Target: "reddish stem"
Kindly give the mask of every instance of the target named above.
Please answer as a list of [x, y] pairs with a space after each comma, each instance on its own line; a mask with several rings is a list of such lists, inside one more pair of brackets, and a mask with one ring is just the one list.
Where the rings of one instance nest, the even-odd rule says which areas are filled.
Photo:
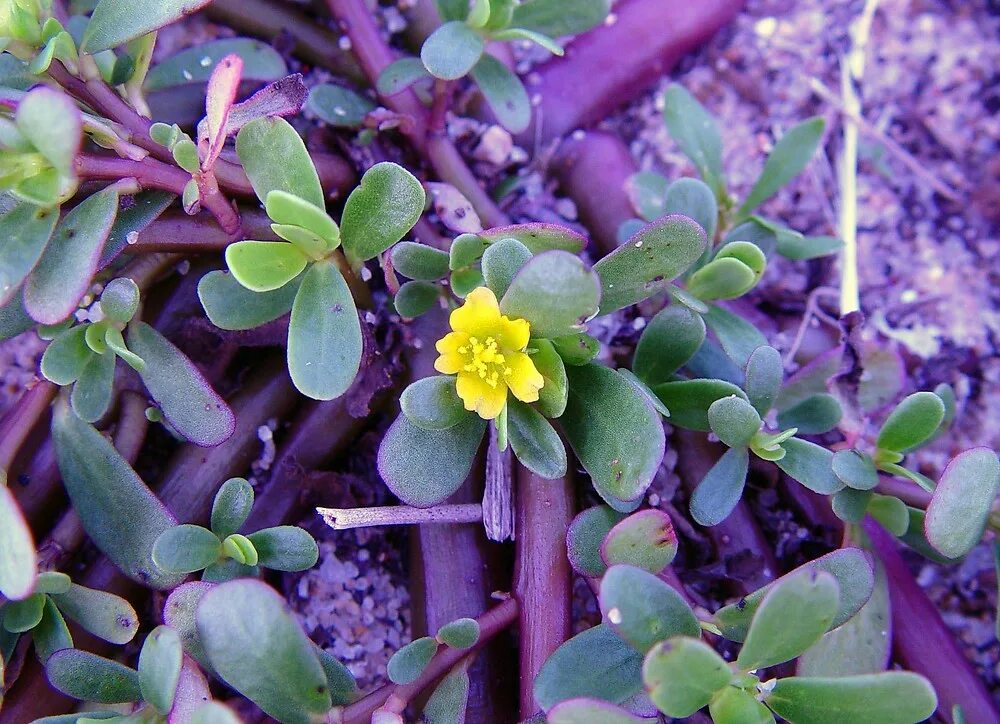
[[573, 493], [571, 479], [567, 476], [554, 480], [544, 479], [518, 464], [517, 469], [515, 595], [520, 603], [519, 665], [520, 671], [519, 699], [521, 720], [526, 720], [541, 710], [533, 696], [533, 684], [544, 662], [571, 635], [572, 573], [567, 554], [565, 536], [573, 516]]
[[893, 644], [897, 657], [906, 668], [923, 675], [930, 681], [938, 696], [938, 714], [945, 720], [950, 720], [952, 708], [957, 705], [961, 707], [966, 722], [994, 722], [1000, 720], [1000, 716], [986, 688], [955, 641], [954, 635], [941, 618], [940, 612], [917, 583], [899, 552], [896, 541], [879, 525], [868, 517], [863, 525], [885, 567], [888, 578], [892, 613]]
[[49, 406], [58, 390], [57, 386], [46, 380], [40, 380], [24, 391], [0, 421], [0, 471], [9, 471], [12, 463], [26, 440], [42, 418], [48, 412]]

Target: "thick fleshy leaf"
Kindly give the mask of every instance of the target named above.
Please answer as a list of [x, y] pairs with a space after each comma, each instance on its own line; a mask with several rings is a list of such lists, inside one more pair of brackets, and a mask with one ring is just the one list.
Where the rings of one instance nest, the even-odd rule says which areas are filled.
[[937, 707], [937, 699], [931, 684], [921, 676], [904, 670], [871, 674], [828, 678], [797, 677], [778, 680], [764, 699], [767, 705], [786, 720], [800, 722], [837, 722], [841, 724], [865, 724], [876, 720], [881, 724], [915, 724], [931, 717]]
[[275, 291], [260, 293], [251, 291], [237, 281], [234, 275], [217, 269], [205, 275], [198, 284], [198, 295], [209, 319], [215, 326], [227, 330], [243, 330], [255, 328], [289, 313], [302, 278], [296, 278]]
[[601, 700], [581, 697], [567, 700], [559, 703], [548, 712], [546, 720], [549, 724], [594, 724], [598, 721], [602, 724], [638, 724], [651, 720], [637, 717], [625, 709]]
[[377, 80], [376, 89], [380, 96], [391, 96], [401, 92], [412, 86], [419, 81], [432, 78], [420, 59], [413, 57], [404, 57], [398, 59], [384, 68]]
[[420, 379], [412, 383], [405, 389], [400, 397], [400, 407], [407, 418], [416, 426], [426, 430], [443, 430], [455, 426], [469, 414], [457, 394], [455, 377], [439, 375]]
[[302, 273], [309, 261], [305, 253], [296, 245], [281, 241], [240, 241], [228, 246], [225, 253], [227, 264], [232, 275], [242, 286], [251, 291], [260, 293], [278, 290]]
[[12, 297], [6, 304], [0, 304], [0, 341], [8, 340], [19, 335], [35, 326], [35, 321], [29, 316], [24, 308], [20, 288], [15, 288]]
[[724, 195], [725, 189], [722, 173], [722, 146], [721, 137], [716, 121], [693, 95], [682, 86], [673, 83], [664, 94], [664, 122], [670, 135], [689, 159], [693, 162], [704, 180], [713, 190], [719, 199]]
[[410, 281], [403, 284], [393, 299], [393, 304], [398, 314], [404, 318], [416, 318], [430, 311], [441, 299], [442, 287], [431, 282], [421, 281]]
[[775, 717], [766, 706], [759, 702], [751, 691], [731, 686], [727, 686], [715, 695], [709, 705], [709, 712], [713, 722], [720, 724], [774, 724]]
[[576, 35], [599, 25], [606, 19], [610, 8], [610, 0], [528, 0], [515, 5], [509, 24], [514, 27], [528, 29], [553, 38]]
[[[871, 555], [858, 548], [843, 548], [813, 560], [778, 579], [782, 581], [790, 577], [808, 572], [825, 571], [836, 579], [839, 591], [839, 606], [831, 625], [832, 629], [839, 626], [856, 614], [871, 596], [874, 584], [874, 570]], [[748, 595], [738, 602], [724, 607], [715, 613], [715, 621], [725, 637], [735, 641], [744, 641], [750, 622], [765, 594], [775, 585], [776, 581]]]
[[912, 394], [899, 403], [882, 425], [877, 440], [877, 445], [880, 449], [895, 452], [904, 453], [917, 447], [932, 438], [944, 419], [945, 408], [942, 399], [932, 392], [925, 391]]
[[138, 675], [135, 670], [118, 662], [89, 652], [71, 648], [55, 652], [48, 659], [45, 667], [48, 680], [53, 687], [64, 694], [81, 700], [100, 703], [122, 703], [139, 701], [141, 697]]
[[519, 133], [527, 129], [531, 121], [531, 102], [527, 92], [519, 77], [504, 64], [488, 53], [484, 53], [470, 71], [473, 79], [480, 89], [487, 103], [501, 125], [513, 133]]
[[651, 403], [629, 382], [609, 368], [594, 363], [566, 369], [571, 389], [566, 411], [560, 419], [562, 428], [574, 451], [593, 481], [597, 491], [610, 505], [621, 512], [630, 512], [636, 508], [660, 465], [665, 450], [665, 439], [661, 418]]
[[258, 581], [243, 579], [220, 584], [205, 593], [198, 606], [196, 617], [198, 631], [208, 657], [220, 678], [256, 704], [266, 713], [281, 721], [306, 722], [326, 713], [332, 706], [325, 674], [309, 640], [300, 627], [284, 599], [268, 586]]
[[44, 664], [56, 651], [73, 648], [73, 639], [65, 620], [50, 596], [46, 599], [41, 620], [31, 633], [37, 659]]
[[732, 677], [732, 673], [727, 662], [709, 646], [698, 638], [678, 637], [660, 643], [649, 651], [643, 665], [642, 674], [646, 689], [652, 701], [660, 711], [672, 717], [681, 718], [690, 716], [709, 703], [715, 693], [727, 685]]
[[798, 658], [796, 674], [800, 676], [846, 676], [879, 672], [885, 670], [889, 662], [891, 646], [891, 611], [887, 578], [883, 566], [877, 561], [875, 575], [875, 585], [870, 599], [856, 615], [840, 626], [824, 634], [822, 638]]
[[523, 244], [534, 254], [540, 254], [545, 251], [560, 250], [577, 253], [586, 246], [587, 239], [577, 232], [562, 225], [539, 222], [526, 223], [493, 228], [480, 232], [477, 236], [489, 243], [494, 243], [500, 239], [511, 238], [518, 240]]
[[765, 416], [775, 403], [780, 390], [783, 377], [783, 366], [780, 354], [777, 350], [769, 346], [765, 346], [755, 349], [748, 359], [745, 372], [745, 388], [748, 400], [761, 416]]
[[353, 676], [346, 666], [339, 661], [330, 653], [314, 644], [314, 650], [324, 671], [334, 706], [345, 706], [358, 698], [358, 686]]
[[92, 195], [71, 210], [59, 224], [46, 247], [43, 255], [24, 286], [24, 304], [30, 315], [40, 323], [55, 324], [73, 313], [89, 288], [105, 243], [109, 234], [118, 209], [118, 195], [116, 190], [108, 189]]
[[323, 240], [323, 252], [336, 248], [340, 237], [339, 227], [323, 208], [315, 206], [302, 198], [284, 191], [277, 189], [268, 193], [265, 204], [265, 209], [270, 219], [274, 222], [272, 229], [279, 225], [301, 227]]
[[387, 675], [392, 682], [398, 685], [405, 685], [413, 682], [420, 676], [438, 649], [439, 645], [433, 637], [421, 637], [407, 644], [393, 654], [387, 665]]
[[34, 628], [41, 621], [46, 600], [46, 596], [40, 593], [33, 593], [26, 598], [6, 604], [2, 611], [2, 620], [3, 628], [8, 632], [18, 634], [27, 632]]
[[434, 281], [444, 278], [449, 273], [449, 257], [448, 253], [424, 244], [403, 241], [393, 247], [391, 256], [393, 268], [398, 272], [407, 277], [415, 280]]
[[138, 677], [143, 700], [150, 704], [163, 715], [170, 713], [180, 677], [183, 656], [181, 640], [177, 632], [168, 626], [161, 625], [154, 629], [147, 637], [140, 652], [138, 663]]
[[838, 424], [842, 416], [842, 409], [838, 400], [830, 394], [823, 393], [810, 396], [793, 407], [779, 413], [778, 420], [779, 427], [783, 429], [796, 428], [799, 433], [805, 435], [815, 435], [822, 434], [831, 430]]
[[807, 260], [832, 255], [844, 246], [844, 242], [838, 237], [822, 235], [818, 236], [806, 236], [788, 229], [780, 229], [777, 235], [777, 252], [788, 259], [795, 260]]
[[373, 166], [365, 172], [358, 187], [350, 194], [344, 208], [341, 224], [341, 234], [343, 247], [350, 257], [359, 260], [370, 259], [383, 252], [401, 239], [415, 224], [423, 212], [426, 196], [422, 184], [408, 171], [395, 163], [383, 162]]
[[339, 85], [328, 83], [324, 83], [316, 86], [311, 90], [307, 106], [310, 111], [325, 122], [336, 127], [351, 128], [358, 128], [363, 124], [365, 116], [376, 108], [376, 104], [366, 97]]
[[622, 638], [638, 651], [644, 654], [658, 642], [676, 636], [698, 636], [701, 630], [696, 616], [680, 594], [654, 574], [631, 565], [613, 565], [606, 572], [601, 581], [599, 597], [602, 615], [609, 626]]
[[775, 463], [788, 475], [814, 492], [826, 495], [832, 494], [843, 488], [844, 484], [834, 473], [832, 467], [833, 452], [811, 442], [792, 437], [781, 444], [787, 454]]
[[688, 281], [687, 291], [700, 300], [706, 302], [740, 297], [752, 288], [758, 277], [750, 267], [737, 258], [724, 257], [715, 259], [694, 273]]
[[82, 137], [82, 127], [81, 114], [69, 96], [46, 86], [41, 86], [26, 94], [18, 103], [15, 119], [17, 129], [45, 158], [62, 176], [70, 176], [73, 172], [73, 162], [80, 148]]
[[71, 399], [73, 411], [87, 422], [94, 423], [104, 415], [111, 401], [116, 361], [116, 356], [109, 351], [103, 354], [94, 354], [90, 356], [73, 388]]
[[157, 539], [153, 549], [153, 559], [157, 566], [166, 571], [178, 573], [188, 573], [201, 570], [216, 562], [222, 554], [222, 545], [218, 537], [211, 531], [201, 526], [190, 524], [184, 524], [167, 529]]
[[58, 211], [51, 209], [43, 209], [26, 202], [21, 202], [0, 217], [0, 238], [4, 239], [4, 243], [0, 249], [0, 304], [7, 304], [19, 290], [22, 282], [40, 259], [58, 220]]
[[697, 179], [684, 177], [672, 182], [666, 191], [663, 204], [663, 213], [670, 214], [681, 214], [694, 220], [704, 229], [709, 240], [714, 240], [718, 221], [718, 204], [714, 192], [707, 184]]
[[325, 208], [325, 200], [316, 170], [302, 140], [292, 126], [280, 116], [253, 120], [241, 128], [236, 138], [236, 151], [258, 197], [263, 204], [271, 190], [281, 190], [297, 196], [319, 208]]
[[690, 506], [692, 517], [702, 526], [714, 526], [726, 519], [740, 500], [745, 485], [749, 462], [749, 453], [745, 447], [728, 449], [713, 466], [698, 485], [691, 497]]
[[605, 505], [599, 505], [587, 509], [578, 514], [571, 523], [567, 532], [566, 540], [568, 556], [571, 565], [578, 574], [595, 578], [604, 574], [607, 566], [601, 555], [602, 544], [608, 534], [616, 524], [624, 519], [624, 515]]
[[203, 597], [215, 584], [202, 581], [195, 581], [182, 584], [172, 591], [165, 601], [163, 611], [164, 623], [179, 632], [185, 652], [197, 661], [207, 672], [212, 673], [212, 668], [203, 647], [195, 619], [197, 607]]
[[152, 327], [136, 320], [129, 327], [128, 340], [129, 348], [147, 363], [140, 374], [147, 389], [173, 428], [187, 439], [200, 446], [208, 447], [220, 444], [231, 436], [235, 428], [235, 416], [229, 406], [213, 389], [195, 365], [178, 349]]
[[638, 512], [619, 522], [609, 530], [600, 547], [600, 555], [604, 563], [610, 566], [617, 564], [628, 564], [656, 574], [662, 572], [673, 560], [677, 552], [677, 536], [669, 516], [659, 509], [646, 509]]
[[711, 305], [708, 313], [704, 315], [704, 320], [716, 337], [728, 356], [741, 368], [745, 369], [752, 354], [760, 347], [768, 344], [764, 335], [751, 324], [740, 317], [716, 305]]
[[64, 402], [57, 402], [53, 415], [52, 431], [59, 467], [66, 490], [87, 534], [99, 549], [127, 576], [149, 587], [159, 589], [171, 588], [179, 583], [183, 577], [160, 570], [152, 560], [152, 550], [157, 537], [166, 529], [176, 525], [176, 520], [126, 462], [108, 440], [74, 414]]
[[831, 505], [833, 511], [842, 521], [853, 523], [860, 523], [866, 515], [869, 503], [874, 495], [870, 490], [860, 490], [850, 487], [846, 487], [832, 496]]
[[517, 273], [500, 302], [501, 312], [513, 318], [526, 319], [530, 324], [532, 334], [537, 337], [548, 338], [558, 337], [582, 331], [586, 321], [596, 313], [600, 297], [600, 286], [594, 273], [577, 257], [565, 251], [555, 250], [532, 257]]
[[479, 60], [483, 53], [484, 45], [482, 37], [463, 22], [451, 21], [440, 26], [429, 36], [422, 46], [420, 55], [425, 67], [433, 76], [445, 80], [455, 80], [466, 75]]
[[653, 390], [659, 397], [671, 412], [670, 423], [680, 427], [707, 432], [711, 430], [708, 415], [708, 411], [712, 404], [718, 400], [734, 395], [745, 399], [745, 393], [734, 384], [716, 379], [692, 379], [665, 383], [654, 386]]
[[840, 450], [834, 454], [831, 463], [834, 474], [846, 485], [857, 490], [870, 490], [878, 484], [878, 473], [870, 456], [858, 450]]
[[424, 720], [430, 722], [465, 722], [470, 684], [470, 678], [468, 672], [468, 664], [460, 663], [449, 671], [436, 686], [424, 707], [423, 714]]
[[222, 539], [238, 531], [250, 514], [254, 500], [254, 490], [245, 478], [229, 478], [219, 489], [214, 499], [211, 514], [211, 531]]
[[289, 571], [301, 571], [310, 568], [316, 564], [319, 554], [316, 542], [308, 532], [296, 526], [287, 525], [263, 529], [247, 535], [257, 552], [258, 556], [257, 565], [274, 570]]
[[534, 339], [528, 345], [536, 350], [531, 356], [532, 362], [544, 380], [543, 388], [539, 391], [538, 409], [547, 417], [552, 418], [560, 417], [564, 412], [568, 398], [568, 381], [565, 364], [551, 340]]
[[761, 427], [762, 422], [760, 416], [751, 404], [745, 399], [736, 395], [731, 395], [714, 401], [707, 411], [707, 415], [710, 427], [721, 442], [732, 448], [744, 448], [748, 446]]
[[778, 580], [762, 600], [752, 620], [743, 646], [736, 661], [737, 666], [746, 671], [769, 667], [795, 658], [812, 645], [828, 630], [837, 612], [839, 592], [836, 580], [826, 572], [807, 571]]
[[988, 448], [976, 448], [962, 453], [952, 460], [944, 471], [928, 506], [924, 529], [927, 539], [934, 548], [949, 558], [955, 558], [965, 555], [980, 539], [990, 513], [992, 505], [1000, 488], [1000, 462], [995, 451]]
[[126, 0], [99, 0], [84, 33], [80, 48], [92, 54], [124, 44], [128, 41], [173, 23], [207, 5], [210, 0], [155, 0], [145, 5], [142, 13], [136, 13], [133, 5]]
[[737, 217], [744, 217], [788, 183], [804, 169], [815, 153], [824, 132], [825, 122], [822, 117], [814, 117], [798, 124], [790, 129], [778, 140], [768, 158], [762, 171], [750, 193], [737, 213]]
[[565, 475], [567, 468], [567, 458], [564, 444], [555, 430], [543, 415], [530, 406], [515, 399], [508, 399], [508, 433], [510, 445], [518, 459], [526, 467], [545, 479], [555, 479]]
[[487, 285], [498, 298], [502, 298], [519, 272], [532, 258], [531, 252], [520, 242], [515, 239], [503, 239], [489, 246], [483, 254], [481, 266], [482, 272]]
[[420, 507], [428, 507], [442, 502], [459, 488], [469, 472], [486, 428], [486, 422], [477, 415], [469, 414], [458, 424], [448, 429], [433, 431], [421, 429], [409, 421], [402, 413], [385, 434], [378, 452], [378, 468], [380, 475], [394, 494], [408, 504]]
[[466, 649], [476, 644], [480, 636], [480, 626], [477, 620], [472, 618], [459, 618], [440, 627], [435, 638], [441, 643], [453, 648]]
[[67, 592], [49, 595], [63, 615], [75, 622], [83, 629], [104, 640], [117, 645], [124, 645], [133, 639], [139, 627], [139, 620], [136, 612], [129, 602], [122, 598], [109, 592], [87, 588], [73, 583]]
[[643, 657], [638, 653], [604, 623], [586, 630], [565, 642], [546, 660], [534, 682], [533, 691], [536, 702], [547, 712], [560, 701], [582, 697], [593, 698], [620, 704], [641, 690], [640, 674]]
[[704, 341], [706, 332], [705, 324], [701, 316], [681, 304], [671, 304], [656, 314], [644, 329], [635, 350], [632, 369], [638, 377], [651, 386], [669, 381], [677, 370], [685, 364], [697, 351]]
[[206, 82], [216, 64], [223, 58], [232, 54], [238, 55], [243, 61], [242, 77], [249, 80], [262, 81], [274, 81], [287, 75], [287, 66], [281, 56], [270, 44], [250, 38], [227, 38], [201, 44], [181, 51], [167, 58], [150, 69], [143, 83], [144, 90], [150, 92], [175, 86]]
[[[624, 190], [635, 212], [648, 223], [654, 221], [665, 213], [664, 206], [667, 189], [670, 183], [665, 177], [658, 173], [650, 171], [640, 171], [629, 176], [625, 181]], [[644, 225], [640, 220], [634, 220], [637, 224], [636, 231]]]
[[697, 223], [685, 216], [669, 215], [647, 225], [616, 250], [596, 263], [593, 268], [600, 278], [602, 289], [600, 314], [607, 314], [645, 299], [667, 288], [668, 283], [695, 263], [707, 247], [705, 232]]
[[350, 290], [341, 272], [333, 262], [323, 261], [314, 264], [305, 275], [293, 305], [290, 319], [287, 355], [289, 372], [297, 389], [305, 395], [314, 399], [329, 400], [341, 396], [352, 384], [359, 370], [363, 351], [363, 338], [356, 306]]
[[5, 483], [5, 473], [0, 473], [0, 593], [12, 600], [20, 600], [30, 595], [35, 585], [37, 566], [35, 547], [31, 531], [13, 495]]

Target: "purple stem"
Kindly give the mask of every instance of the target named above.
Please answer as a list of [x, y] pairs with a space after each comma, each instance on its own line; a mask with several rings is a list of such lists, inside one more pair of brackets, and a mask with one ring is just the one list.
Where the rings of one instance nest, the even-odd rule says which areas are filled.
[[1000, 720], [1000, 716], [988, 691], [955, 641], [954, 635], [944, 622], [937, 608], [917, 583], [899, 552], [896, 541], [869, 517], [862, 524], [885, 567], [889, 582], [895, 654], [905, 667], [923, 675], [931, 682], [938, 696], [938, 713], [944, 720], [950, 720], [952, 707], [961, 706], [966, 722], [994, 722]]
[[519, 699], [521, 720], [526, 720], [541, 710], [533, 695], [533, 683], [545, 661], [571, 635], [572, 571], [568, 560], [565, 536], [574, 513], [572, 482], [568, 475], [555, 480], [547, 480], [529, 471], [519, 463], [517, 467], [516, 524], [516, 548], [514, 593], [520, 604], [519, 666], [520, 672]]
[[529, 145], [538, 140], [544, 143], [560, 138], [577, 128], [589, 126], [603, 119], [616, 108], [633, 99], [660, 80], [681, 57], [703, 43], [733, 18], [743, 5], [742, 0], [703, 0], [699, 2], [665, 2], [661, 0], [624, 0], [613, 7], [613, 23], [592, 30], [573, 41], [562, 58], [554, 58], [535, 70], [528, 85], [529, 94], [542, 100], [534, 110], [532, 126], [518, 136], [520, 143]]
[[8, 472], [25, 442], [42, 419], [47, 415], [49, 407], [59, 388], [48, 380], [38, 380], [28, 389], [24, 391], [0, 420], [0, 470]]

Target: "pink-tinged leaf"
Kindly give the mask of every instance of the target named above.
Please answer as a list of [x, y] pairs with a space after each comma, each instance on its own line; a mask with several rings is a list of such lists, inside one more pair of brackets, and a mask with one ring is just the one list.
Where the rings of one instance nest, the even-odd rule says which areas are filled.
[[229, 114], [225, 132], [226, 136], [236, 133], [249, 122], [261, 117], [290, 116], [300, 112], [308, 98], [309, 92], [300, 74], [293, 74], [269, 84], [249, 98], [233, 106]]
[[211, 694], [207, 680], [195, 661], [189, 655], [184, 655], [179, 679], [177, 685], [171, 710], [167, 718], [167, 724], [188, 724], [196, 710], [211, 699]]
[[206, 116], [203, 125], [199, 123], [199, 144], [203, 153], [201, 165], [203, 171], [210, 170], [222, 149], [226, 138], [226, 128], [242, 75], [243, 61], [239, 55], [229, 54], [220, 61], [213, 71], [208, 83], [206, 95]]

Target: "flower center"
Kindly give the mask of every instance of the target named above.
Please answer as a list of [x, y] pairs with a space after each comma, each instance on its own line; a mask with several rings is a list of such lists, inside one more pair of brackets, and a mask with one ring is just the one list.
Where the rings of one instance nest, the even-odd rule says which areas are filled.
[[494, 337], [490, 336], [481, 341], [476, 336], [470, 336], [466, 344], [458, 348], [458, 352], [464, 357], [466, 362], [462, 369], [466, 372], [476, 374], [492, 388], [494, 388], [512, 373], [512, 368], [507, 366], [504, 355], [502, 354]]

